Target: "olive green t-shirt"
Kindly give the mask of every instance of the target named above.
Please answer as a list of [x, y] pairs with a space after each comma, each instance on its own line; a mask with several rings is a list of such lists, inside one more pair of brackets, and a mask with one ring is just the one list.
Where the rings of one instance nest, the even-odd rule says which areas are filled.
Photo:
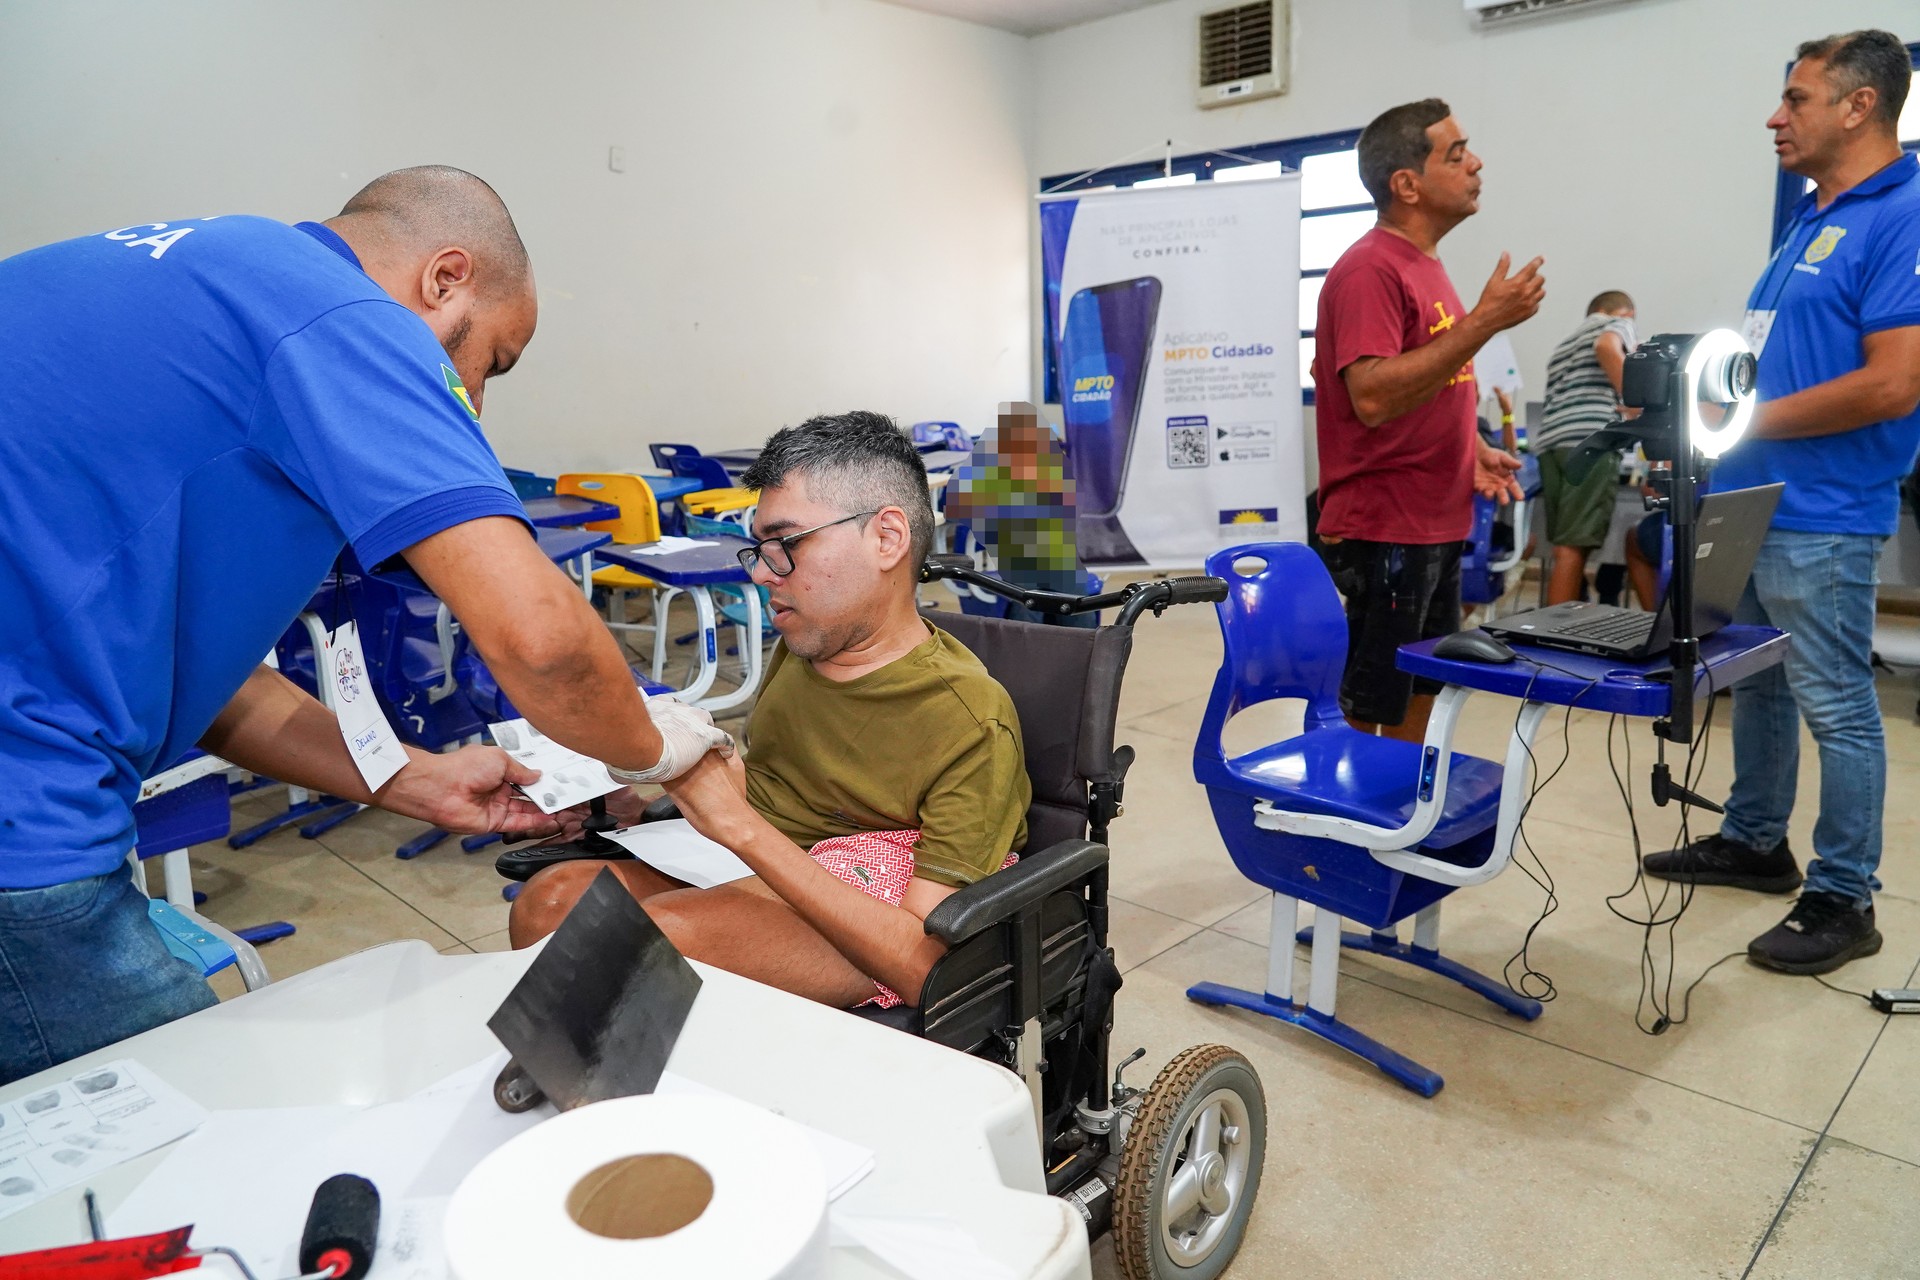
[[746, 769], [749, 804], [803, 849], [825, 839], [868, 831], [918, 829], [922, 834], [914, 849], [916, 876], [956, 887], [976, 882], [1001, 867], [1006, 854], [1024, 846], [1031, 790], [1024, 764], [1017, 714], [1006, 691], [964, 645], [929, 623], [929, 639], [899, 659], [847, 682], [831, 681], [778, 645], [749, 724]]

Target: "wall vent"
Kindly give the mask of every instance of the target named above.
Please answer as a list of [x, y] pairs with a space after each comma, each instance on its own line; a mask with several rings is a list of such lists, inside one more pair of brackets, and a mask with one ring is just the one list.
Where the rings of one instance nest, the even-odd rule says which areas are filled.
[[1208, 10], [1199, 15], [1199, 54], [1197, 104], [1203, 109], [1287, 93], [1289, 62], [1289, 0], [1260, 0]]
[[1579, 9], [1593, 8], [1622, 2], [1620, 0], [1465, 0], [1466, 11], [1474, 18], [1477, 26], [1485, 28], [1533, 18], [1560, 14]]

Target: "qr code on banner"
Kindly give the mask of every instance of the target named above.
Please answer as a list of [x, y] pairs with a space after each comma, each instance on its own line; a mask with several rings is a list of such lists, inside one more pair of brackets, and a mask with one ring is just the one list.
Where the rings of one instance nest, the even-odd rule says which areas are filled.
[[1168, 467], [1176, 469], [1204, 467], [1209, 464], [1207, 419], [1200, 417], [1169, 420], [1167, 430], [1167, 455]]

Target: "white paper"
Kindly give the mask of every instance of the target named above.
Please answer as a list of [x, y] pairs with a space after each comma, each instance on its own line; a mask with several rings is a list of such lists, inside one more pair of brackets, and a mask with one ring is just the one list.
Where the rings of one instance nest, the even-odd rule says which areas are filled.
[[1773, 310], [1755, 310], [1746, 311], [1741, 335], [1757, 359], [1762, 355], [1777, 313]]
[[851, 1214], [834, 1209], [830, 1215], [831, 1243], [836, 1247], [863, 1247], [913, 1280], [1015, 1280], [1013, 1271], [983, 1251], [971, 1234], [952, 1219], [936, 1216], [878, 1216]]
[[634, 554], [649, 556], [664, 556], [696, 548], [719, 545], [717, 541], [709, 539], [696, 539], [671, 535], [664, 536], [655, 543], [631, 546], [625, 549]]
[[410, 759], [384, 714], [375, 695], [354, 621], [349, 620], [332, 632], [325, 646], [322, 665], [328, 682], [327, 687], [344, 741], [356, 766], [370, 790], [377, 790], [408, 764]]
[[551, 814], [619, 789], [621, 785], [612, 778], [603, 763], [554, 742], [523, 718], [490, 725], [489, 729], [496, 743], [517, 761], [542, 773], [539, 781], [526, 786], [523, 791], [543, 812]]
[[382, 1196], [382, 1218], [371, 1280], [441, 1280], [445, 1273], [441, 1228], [447, 1197], [480, 1160], [511, 1138], [557, 1113], [549, 1103], [517, 1116], [501, 1111], [493, 1101], [492, 1084], [508, 1057], [503, 1053], [447, 1077], [408, 1099], [370, 1107], [324, 1106], [218, 1112], [141, 1184], [109, 1220], [112, 1235], [135, 1235], [194, 1223], [193, 1246], [225, 1245], [236, 1249], [261, 1276], [295, 1275], [297, 1244], [314, 1192], [326, 1178], [345, 1171], [371, 1179]]
[[206, 1111], [133, 1060], [123, 1059], [79, 1072], [62, 1082], [0, 1106], [0, 1219], [60, 1190], [84, 1182], [104, 1170], [187, 1135], [207, 1119]]
[[604, 833], [611, 839], [660, 872], [699, 888], [709, 888], [741, 879], [755, 874], [751, 868], [726, 847], [701, 835], [684, 818], [646, 823]]

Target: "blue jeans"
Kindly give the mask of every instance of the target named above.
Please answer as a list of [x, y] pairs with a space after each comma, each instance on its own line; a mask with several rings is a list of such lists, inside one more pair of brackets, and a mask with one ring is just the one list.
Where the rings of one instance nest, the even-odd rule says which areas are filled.
[[214, 1004], [218, 1000], [196, 967], [171, 955], [148, 915], [148, 899], [133, 886], [130, 869], [124, 866], [113, 873], [43, 888], [0, 891], [0, 1085]]
[[1803, 716], [1820, 752], [1820, 804], [1804, 891], [1836, 894], [1864, 906], [1881, 886], [1875, 875], [1881, 856], [1886, 766], [1881, 715], [1871, 662], [1880, 535], [1816, 533], [1774, 529], [1767, 534], [1735, 620], [1772, 626], [1792, 633], [1787, 661], [1735, 684], [1733, 723], [1735, 778], [1720, 831], [1730, 839], [1768, 849], [1785, 837], [1795, 798], [1800, 745], [1799, 722]]

